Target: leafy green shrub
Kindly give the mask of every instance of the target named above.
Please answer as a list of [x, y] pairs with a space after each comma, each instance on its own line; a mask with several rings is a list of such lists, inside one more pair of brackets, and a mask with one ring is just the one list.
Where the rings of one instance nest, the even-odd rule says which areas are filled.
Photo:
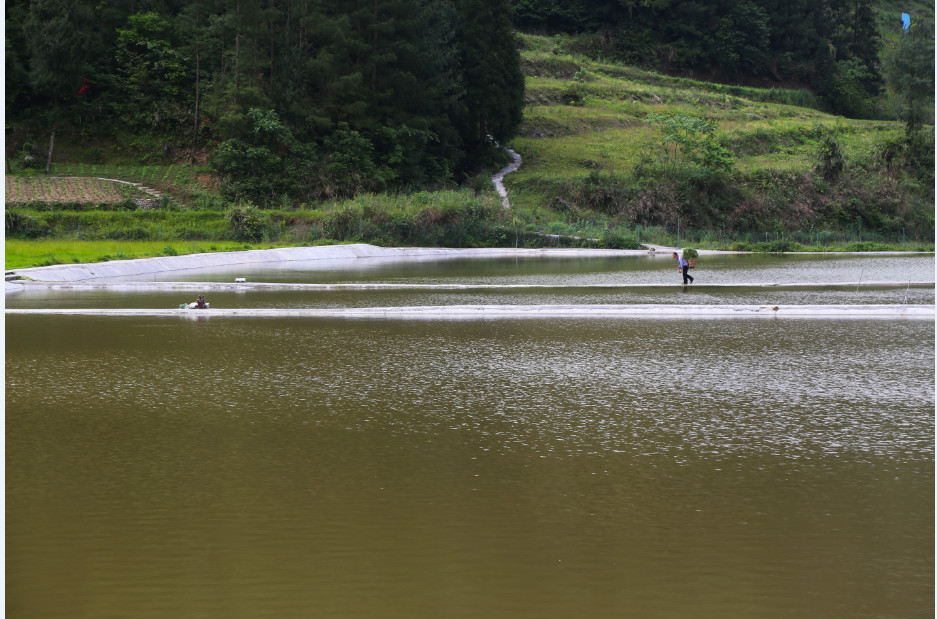
[[780, 239], [775, 241], [765, 242], [759, 242], [752, 245], [752, 251], [764, 253], [782, 253], [802, 250], [802, 246], [787, 239]]
[[616, 231], [609, 230], [603, 235], [602, 244], [605, 248], [612, 249], [640, 249], [640, 245], [636, 239], [632, 237], [622, 235]]
[[251, 107], [247, 115], [253, 127], [253, 132], [243, 139], [233, 138], [222, 143], [212, 155], [210, 161], [211, 167], [223, 177], [222, 188], [225, 194], [236, 199], [249, 199], [265, 206], [284, 197], [301, 194], [304, 174], [314, 159], [314, 152], [307, 146], [299, 143], [293, 136], [290, 130], [280, 119], [275, 111]]
[[347, 207], [332, 213], [323, 220], [323, 233], [328, 237], [337, 240], [343, 240], [356, 233], [355, 226], [355, 222], [360, 220], [360, 212], [355, 207]]
[[5, 217], [5, 230], [7, 234], [19, 232], [24, 226], [29, 218], [28, 216], [17, 211], [7, 210]]
[[26, 142], [21, 149], [19, 164], [18, 165], [19, 169], [30, 170], [43, 170], [44, 164], [39, 155], [39, 149], [31, 144]]
[[186, 240], [206, 240], [208, 236], [204, 230], [200, 229], [194, 229], [186, 227], [183, 227], [177, 230], [176, 235], [179, 239]]
[[239, 203], [229, 209], [226, 215], [226, 217], [233, 226], [234, 230], [234, 235], [236, 239], [257, 240], [261, 238], [263, 234], [263, 229], [266, 222], [262, 213], [248, 201], [247, 203]]
[[565, 104], [573, 106], [580, 106], [584, 104], [585, 96], [586, 92], [584, 87], [577, 82], [572, 84], [568, 85], [560, 96], [560, 100]]
[[845, 167], [845, 163], [841, 148], [836, 139], [829, 132], [825, 132], [820, 141], [817, 153], [817, 170], [824, 179], [828, 181], [834, 181], [841, 175]]
[[484, 174], [474, 176], [468, 184], [475, 195], [483, 194], [494, 190], [494, 186], [489, 175]]
[[647, 145], [652, 160], [656, 160], [664, 169], [668, 169], [673, 173], [682, 172], [694, 176], [698, 175], [705, 176], [726, 174], [734, 167], [735, 161], [734, 155], [717, 141], [715, 133], [718, 126], [716, 121], [681, 113], [677, 114], [652, 113], [647, 115], [645, 122], [650, 125], [656, 125], [662, 134], [659, 142]]
[[380, 187], [383, 180], [374, 161], [374, 145], [368, 138], [357, 131], [350, 128], [348, 124], [343, 122], [338, 124], [338, 129], [324, 141], [330, 152], [325, 162], [325, 175], [328, 187], [324, 192], [331, 195], [350, 196]]
[[146, 240], [151, 238], [151, 234], [146, 228], [140, 227], [130, 227], [128, 228], [118, 228], [107, 231], [103, 236], [108, 239], [115, 240]]
[[34, 239], [44, 237], [50, 235], [52, 231], [50, 226], [47, 222], [38, 220], [37, 218], [27, 214], [12, 210], [7, 210], [5, 218], [5, 231], [8, 236], [14, 236], [29, 239]]
[[698, 251], [692, 248], [687, 248], [683, 250], [683, 256], [687, 259], [698, 258]]
[[891, 247], [880, 243], [870, 242], [865, 242], [857, 242], [849, 244], [844, 248], [844, 251], [852, 252], [889, 251]]

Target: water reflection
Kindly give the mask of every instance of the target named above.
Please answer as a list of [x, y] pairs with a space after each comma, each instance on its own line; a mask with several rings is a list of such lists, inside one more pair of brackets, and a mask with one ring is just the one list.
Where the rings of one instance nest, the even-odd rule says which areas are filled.
[[934, 325], [920, 321], [742, 321], [512, 320], [477, 322], [238, 320], [195, 322], [153, 319], [11, 316], [6, 319], [7, 600], [9, 616], [279, 616], [725, 616], [933, 616]]
[[[268, 266], [255, 268], [248, 278], [252, 282], [453, 284], [475, 286], [539, 286], [534, 288], [487, 288], [460, 290], [266, 290], [210, 291], [209, 300], [216, 308], [268, 308], [272, 309], [457, 305], [679, 304], [721, 305], [935, 304], [934, 287], [911, 287], [910, 283], [934, 281], [934, 256], [705, 256], [694, 285], [681, 290], [679, 277], [670, 260], [663, 258], [633, 257], [579, 259], [555, 258], [431, 261], [359, 260], [281, 263], [276, 270]], [[64, 290], [29, 291], [5, 295], [8, 308], [173, 308], [205, 291]], [[247, 274], [240, 268], [210, 271], [174, 272], [162, 276], [166, 280], [232, 282], [234, 277]], [[820, 288], [767, 288], [742, 285], [755, 282], [790, 283], [840, 283], [836, 286]], [[886, 287], [858, 287], [859, 282], [890, 282], [897, 285]], [[648, 284], [664, 286], [647, 289]]]
[[[210, 281], [231, 282], [236, 277], [245, 277], [250, 281], [316, 283], [389, 282], [406, 283], [579, 285], [675, 284], [681, 281], [675, 267], [675, 261], [666, 256], [581, 257], [536, 257], [400, 260], [374, 258], [337, 261], [294, 261], [266, 265], [248, 264], [224, 268], [196, 269], [135, 278], [141, 280], [148, 278], [158, 281]], [[699, 275], [698, 284], [781, 283], [833, 283], [934, 281], [934, 254], [906, 255], [762, 255], [749, 255], [711, 255], [702, 257], [694, 273]]]
[[[447, 291], [397, 290], [239, 291], [210, 291], [205, 293], [214, 308], [292, 309], [297, 308], [319, 309], [469, 305], [578, 305], [621, 304], [738, 305], [873, 305], [890, 304], [934, 305], [935, 295], [933, 288], [842, 290], [838, 289], [801, 290], [753, 289], [722, 289], [699, 287], [685, 290], [591, 289], [527, 289]], [[125, 292], [57, 290], [52, 291], [40, 290], [7, 297], [7, 308], [107, 308], [170, 309], [195, 296], [192, 291], [147, 291]]]

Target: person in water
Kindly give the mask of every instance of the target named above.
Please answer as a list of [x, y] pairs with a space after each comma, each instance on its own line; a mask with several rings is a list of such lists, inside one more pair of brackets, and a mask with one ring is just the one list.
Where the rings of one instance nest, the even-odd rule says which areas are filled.
[[694, 278], [689, 275], [688, 271], [689, 267], [689, 263], [682, 255], [678, 255], [678, 252], [673, 252], [672, 256], [678, 260], [678, 270], [682, 272], [683, 278], [683, 284], [686, 285], [693, 282]]

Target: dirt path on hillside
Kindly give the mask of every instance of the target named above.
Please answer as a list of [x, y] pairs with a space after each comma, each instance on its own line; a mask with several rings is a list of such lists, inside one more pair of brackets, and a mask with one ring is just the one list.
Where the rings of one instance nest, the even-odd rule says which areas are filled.
[[522, 160], [519, 154], [508, 148], [503, 149], [512, 157], [512, 163], [495, 173], [491, 178], [499, 195], [503, 198], [503, 209], [510, 209], [510, 204], [506, 189], [503, 183], [503, 179], [505, 175], [515, 171], [520, 167]]

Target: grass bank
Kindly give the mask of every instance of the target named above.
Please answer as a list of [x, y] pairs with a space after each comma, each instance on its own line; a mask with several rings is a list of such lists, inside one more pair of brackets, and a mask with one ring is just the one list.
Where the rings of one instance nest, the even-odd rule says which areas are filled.
[[106, 261], [181, 255], [211, 252], [240, 251], [254, 249], [265, 249], [279, 246], [275, 244], [268, 245], [231, 242], [221, 242], [203, 243], [187, 241], [104, 241], [48, 240], [28, 241], [7, 239], [5, 246], [5, 269], [10, 269], [67, 264], [93, 263]]

